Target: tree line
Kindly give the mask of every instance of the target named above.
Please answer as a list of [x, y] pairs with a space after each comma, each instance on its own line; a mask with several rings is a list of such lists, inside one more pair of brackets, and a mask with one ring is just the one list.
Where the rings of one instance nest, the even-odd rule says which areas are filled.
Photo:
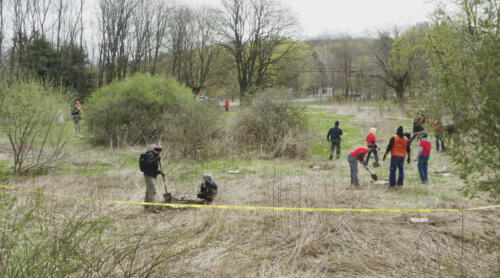
[[422, 54], [415, 50], [401, 58], [399, 53], [393, 53], [395, 48], [404, 51], [415, 35], [408, 35], [414, 31], [406, 31], [402, 36], [397, 28], [391, 31], [379, 30], [377, 38], [352, 38], [348, 36], [320, 37], [306, 41], [298, 40], [298, 23], [283, 3], [276, 0], [221, 0], [219, 7], [194, 7], [186, 5], [172, 5], [163, 0], [78, 0], [0, 0], [0, 64], [2, 76], [17, 76], [34, 75], [74, 90], [80, 98], [86, 98], [94, 89], [139, 72], [172, 76], [197, 93], [204, 91], [224, 96], [237, 94], [240, 99], [263, 88], [278, 87], [291, 88], [296, 92], [316, 92], [320, 89], [329, 87], [342, 92], [346, 97], [361, 95], [368, 98], [390, 98], [393, 88], [398, 99], [402, 99], [415, 70], [423, 71], [417, 67]]
[[[299, 94], [316, 94], [331, 87], [335, 95], [347, 98], [352, 97], [393, 99], [401, 101], [426, 92], [432, 85], [432, 78], [429, 74], [431, 60], [427, 46], [429, 37], [438, 26], [438, 10], [433, 17], [434, 21], [403, 29], [397, 26], [376, 30], [372, 37], [354, 38], [347, 35], [325, 35], [306, 40], [299, 40], [298, 22], [283, 3], [277, 0], [221, 0], [217, 7], [180, 5], [161, 0], [0, 0], [0, 71], [4, 77], [34, 75], [74, 90], [80, 98], [85, 98], [95, 89], [137, 73], [148, 73], [172, 76], [196, 93], [205, 92], [215, 96], [243, 98], [265, 88], [288, 88]], [[463, 8], [465, 18], [475, 14], [467, 13], [466, 9], [479, 9], [491, 2], [493, 14], [498, 5], [489, 0], [475, 1], [458, 1], [457, 6]]]

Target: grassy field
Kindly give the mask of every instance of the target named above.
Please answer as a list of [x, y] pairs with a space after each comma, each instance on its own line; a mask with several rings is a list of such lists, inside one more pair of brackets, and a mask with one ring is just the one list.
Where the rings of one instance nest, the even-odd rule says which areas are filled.
[[[93, 219], [103, 218], [110, 222], [103, 237], [103, 246], [114, 246], [118, 249], [139, 234], [134, 260], [128, 260], [131, 269], [149, 269], [152, 277], [496, 277], [500, 274], [500, 210], [491, 210], [456, 213], [326, 213], [196, 209], [170, 209], [158, 214], [146, 214], [141, 206], [123, 205], [43, 194], [45, 214], [55, 219], [76, 218], [84, 214]], [[347, 152], [363, 144], [370, 127], [376, 127], [381, 159], [388, 141], [399, 125], [410, 128], [411, 121], [404, 111], [373, 104], [343, 105], [309, 105], [306, 111], [313, 137], [309, 157], [304, 160], [273, 159], [245, 159], [230, 155], [226, 158], [199, 162], [168, 163], [168, 153], [164, 165], [170, 172], [166, 180], [167, 189], [177, 197], [194, 198], [202, 173], [211, 172], [219, 187], [215, 205], [344, 208], [464, 208], [490, 205], [494, 202], [485, 196], [469, 200], [462, 194], [463, 182], [455, 173], [455, 168], [446, 154], [433, 151], [429, 164], [430, 180], [428, 184], [420, 184], [414, 157], [410, 165], [405, 164], [405, 186], [399, 191], [388, 190], [387, 186], [372, 183], [368, 174], [362, 168], [359, 173], [361, 188], [351, 188]], [[10, 156], [7, 141], [0, 137], [0, 182], [26, 189], [42, 188], [40, 191], [103, 200], [143, 201], [145, 188], [143, 178], [137, 164], [142, 148], [115, 149], [90, 147], [82, 138], [76, 137], [70, 143], [71, 152], [64, 163], [49, 173], [26, 177], [14, 177], [9, 174]], [[341, 159], [328, 161], [329, 147], [325, 136], [336, 119], [344, 130]], [[118, 267], [111, 270], [112, 276], [143, 277], [144, 272], [134, 272]], [[34, 195], [20, 192], [3, 192], [18, 197], [18, 203], [29, 204]], [[374, 169], [381, 180], [388, 180], [389, 164], [381, 161], [381, 167]], [[408, 219], [421, 216], [429, 217], [429, 223], [413, 224]], [[227, 121], [232, 121], [239, 111], [223, 113]], [[157, 198], [159, 202], [164, 190], [159, 179]], [[101, 254], [100, 245], [89, 245], [95, 254]], [[240, 174], [229, 174], [228, 170], [239, 170]], [[450, 172], [451, 176], [441, 176], [441, 172]]]

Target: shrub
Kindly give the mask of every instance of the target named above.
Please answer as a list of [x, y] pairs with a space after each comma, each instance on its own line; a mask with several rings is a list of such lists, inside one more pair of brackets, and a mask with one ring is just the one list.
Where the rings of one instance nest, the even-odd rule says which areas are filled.
[[125, 145], [144, 144], [161, 140], [165, 128], [164, 117], [165, 113], [178, 110], [180, 105], [185, 105], [195, 101], [190, 90], [180, 84], [175, 79], [141, 74], [121, 81], [115, 82], [98, 90], [89, 99], [86, 110], [89, 128], [93, 136], [92, 141], [98, 144], [108, 144]]
[[14, 172], [18, 173], [55, 166], [62, 155], [69, 134], [67, 124], [60, 122], [60, 117], [66, 113], [69, 106], [63, 99], [59, 93], [34, 81], [16, 81], [9, 84], [4, 83], [0, 84], [0, 128], [7, 136], [13, 152], [14, 158]]
[[172, 109], [168, 110], [165, 116], [165, 136], [169, 145], [171, 150], [177, 150], [180, 155], [194, 158], [198, 158], [200, 154], [200, 150], [207, 149], [212, 145], [213, 141], [221, 137], [223, 133], [223, 128], [221, 124], [221, 113], [215, 108], [206, 104], [202, 104], [198, 102], [187, 101], [182, 101]]
[[168, 248], [164, 250], [155, 250], [152, 246], [158, 246], [165, 243], [164, 239], [159, 240], [149, 239], [149, 229], [125, 231], [119, 229], [109, 216], [102, 217], [94, 216], [97, 212], [87, 207], [77, 205], [69, 211], [62, 212], [53, 207], [47, 207], [40, 193], [35, 194], [34, 199], [23, 202], [0, 191], [0, 235], [0, 271], [2, 277], [150, 277], [152, 273], [158, 272], [168, 258]]
[[278, 157], [283, 156], [287, 157], [302, 158], [307, 154], [310, 139], [303, 108], [294, 105], [291, 99], [287, 99], [284, 94], [263, 94], [255, 98], [251, 107], [242, 112], [237, 120], [235, 129], [237, 142], [256, 147], [257, 147], [273, 157]]

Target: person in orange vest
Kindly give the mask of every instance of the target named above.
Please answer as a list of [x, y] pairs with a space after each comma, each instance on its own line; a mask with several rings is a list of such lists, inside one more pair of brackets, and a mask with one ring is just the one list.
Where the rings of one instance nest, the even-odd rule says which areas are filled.
[[383, 157], [383, 161], [385, 161], [387, 154], [391, 151], [391, 161], [390, 170], [389, 183], [391, 188], [396, 186], [396, 169], [399, 169], [399, 174], [397, 182], [397, 186], [403, 186], [404, 176], [404, 160], [407, 153], [408, 155], [407, 162], [410, 163], [410, 155], [411, 151], [409, 142], [408, 138], [404, 135], [402, 126], [399, 126], [396, 133], [390, 140], [385, 153]]
[[359, 186], [358, 173], [358, 161], [364, 165], [366, 165], [364, 159], [366, 154], [374, 149], [374, 145], [369, 145], [368, 147], [364, 146], [359, 147], [350, 152], [347, 157], [350, 167], [351, 181], [351, 185], [358, 186]]
[[79, 110], [80, 112], [82, 107], [82, 106], [79, 101], [80, 100], [77, 100], [75, 106], [75, 108]]
[[230, 104], [229, 100], [226, 100], [225, 105], [225, 109], [227, 113], [229, 110]]

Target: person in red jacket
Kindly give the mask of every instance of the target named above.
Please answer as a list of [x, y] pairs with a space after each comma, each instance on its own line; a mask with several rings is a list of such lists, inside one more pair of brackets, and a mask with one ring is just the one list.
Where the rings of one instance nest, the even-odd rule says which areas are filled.
[[373, 153], [375, 158], [374, 167], [379, 167], [377, 149], [375, 133], [376, 133], [376, 128], [372, 128], [371, 127], [370, 132], [366, 138], [367, 144], [367, 146], [372, 146], [373, 150], [368, 152], [366, 159], [365, 164], [368, 165], [371, 154]]
[[225, 104], [225, 108], [226, 112], [228, 112], [230, 107], [230, 103], [229, 100], [226, 100]]
[[407, 163], [410, 163], [410, 152], [411, 154], [410, 146], [408, 138], [404, 135], [402, 126], [399, 126], [396, 133], [390, 140], [383, 158], [383, 162], [390, 151], [391, 153], [391, 161], [390, 170], [389, 183], [391, 188], [396, 186], [396, 169], [399, 169], [399, 174], [397, 182], [397, 186], [403, 186], [404, 176], [404, 160], [407, 153], [408, 155]]
[[418, 169], [422, 183], [427, 183], [428, 179], [428, 162], [430, 157], [431, 149], [431, 142], [429, 138], [426, 133], [424, 133], [419, 145], [418, 156]]
[[359, 182], [357, 174], [358, 174], [358, 161], [364, 165], [366, 165], [365, 164], [364, 160], [365, 156], [368, 152], [373, 150], [372, 146], [368, 147], [364, 146], [362, 146], [355, 149], [349, 153], [347, 157], [350, 167], [351, 181], [351, 185], [358, 186], [359, 186]]

